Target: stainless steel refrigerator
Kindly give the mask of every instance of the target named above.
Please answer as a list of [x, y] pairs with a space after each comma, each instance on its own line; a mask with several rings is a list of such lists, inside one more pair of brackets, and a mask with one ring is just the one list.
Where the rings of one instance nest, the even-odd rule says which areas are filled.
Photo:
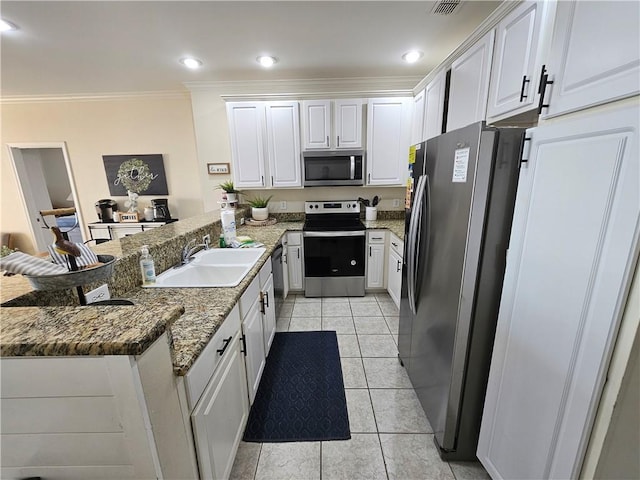
[[524, 129], [487, 127], [481, 122], [435, 137], [411, 148], [409, 164], [410, 178], [406, 200], [405, 245], [398, 344], [400, 359], [407, 371], [421, 404], [434, 431], [434, 438], [442, 458], [454, 460], [474, 460], [475, 456], [504, 273], [524, 136]]

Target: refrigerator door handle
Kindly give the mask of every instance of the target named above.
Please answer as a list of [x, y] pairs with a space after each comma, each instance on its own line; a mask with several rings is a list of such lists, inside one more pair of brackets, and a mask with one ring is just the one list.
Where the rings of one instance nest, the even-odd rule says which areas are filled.
[[424, 203], [424, 196], [426, 176], [421, 176], [418, 181], [416, 192], [414, 199], [414, 207], [410, 221], [409, 236], [410, 244], [408, 250], [409, 256], [407, 264], [408, 269], [407, 273], [409, 304], [412, 312], [416, 315], [416, 283], [417, 273], [416, 269], [417, 265], [417, 249], [419, 248], [420, 224]]

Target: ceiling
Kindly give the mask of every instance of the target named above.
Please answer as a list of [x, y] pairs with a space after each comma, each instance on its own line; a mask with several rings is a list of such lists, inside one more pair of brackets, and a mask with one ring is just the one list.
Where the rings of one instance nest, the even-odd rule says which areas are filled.
[[[208, 81], [303, 79], [362, 77], [424, 76], [449, 55], [502, 2], [493, 1], [463, 0], [452, 15], [444, 16], [430, 13], [436, 2], [424, 1], [288, 1], [282, 2], [260, 1], [87, 1], [75, 2], [53, 1], [1, 1], [1, 17], [19, 26], [18, 30], [1, 33], [1, 97], [13, 97], [103, 94], [186, 90], [183, 82]], [[195, 56], [205, 63], [196, 71], [186, 69], [177, 61], [184, 56]], [[268, 71], [256, 64], [256, 57], [262, 54], [276, 55], [278, 63]], [[411, 48], [424, 51], [423, 59], [409, 66], [400, 57]]]

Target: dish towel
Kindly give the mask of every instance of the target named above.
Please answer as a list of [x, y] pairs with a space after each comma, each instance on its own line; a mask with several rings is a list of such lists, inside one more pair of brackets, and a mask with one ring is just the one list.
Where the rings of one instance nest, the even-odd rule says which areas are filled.
[[7, 272], [33, 276], [40, 276], [62, 274], [67, 273], [68, 269], [59, 265], [50, 262], [46, 260], [29, 255], [22, 252], [15, 252], [0, 259], [0, 269]]
[[[80, 257], [75, 257], [77, 266], [80, 267], [85, 267], [92, 266], [98, 263], [99, 261], [96, 254], [88, 247], [81, 243], [74, 243], [80, 249], [81, 255]], [[49, 245], [48, 250], [51, 257], [56, 264], [67, 267], [68, 265], [67, 255], [62, 254], [57, 251], [54, 245]]]

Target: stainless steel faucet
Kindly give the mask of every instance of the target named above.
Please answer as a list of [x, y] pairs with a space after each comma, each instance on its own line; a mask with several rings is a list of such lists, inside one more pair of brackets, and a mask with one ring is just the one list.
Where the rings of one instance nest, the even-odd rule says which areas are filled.
[[179, 265], [185, 265], [189, 263], [192, 259], [194, 254], [198, 251], [203, 249], [205, 250], [209, 249], [209, 243], [195, 244], [195, 239], [190, 240], [182, 250], [181, 261]]

